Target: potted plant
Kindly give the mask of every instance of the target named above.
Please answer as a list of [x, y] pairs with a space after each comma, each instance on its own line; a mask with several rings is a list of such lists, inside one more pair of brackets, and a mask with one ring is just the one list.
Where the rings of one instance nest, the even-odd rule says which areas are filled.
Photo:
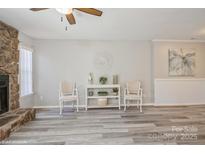
[[106, 84], [108, 79], [106, 79], [108, 78], [103, 76], [99, 78], [99, 83], [102, 84]]

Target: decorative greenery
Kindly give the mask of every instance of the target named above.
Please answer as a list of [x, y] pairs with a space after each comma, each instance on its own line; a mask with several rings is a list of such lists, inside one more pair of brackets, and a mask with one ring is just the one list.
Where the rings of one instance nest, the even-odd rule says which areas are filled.
[[99, 91], [98, 94], [100, 96], [107, 96], [108, 94], [108, 92], [106, 91]]
[[117, 93], [118, 92], [118, 88], [113, 88], [113, 92]]
[[99, 78], [100, 85], [101, 84], [106, 84], [107, 80], [108, 80], [107, 77], [103, 77], [103, 76]]

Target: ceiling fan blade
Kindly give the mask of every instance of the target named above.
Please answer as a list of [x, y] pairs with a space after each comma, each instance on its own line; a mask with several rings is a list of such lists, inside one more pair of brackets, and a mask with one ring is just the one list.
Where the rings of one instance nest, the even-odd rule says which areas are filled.
[[81, 11], [85, 13], [86, 13], [97, 16], [101, 16], [103, 12], [99, 10], [92, 8], [73, 8], [79, 11]]
[[66, 17], [68, 21], [71, 25], [76, 24], [75, 18], [74, 17], [72, 13], [70, 14], [66, 14]]
[[39, 11], [48, 9], [50, 8], [32, 8], [29, 10], [34, 11]]

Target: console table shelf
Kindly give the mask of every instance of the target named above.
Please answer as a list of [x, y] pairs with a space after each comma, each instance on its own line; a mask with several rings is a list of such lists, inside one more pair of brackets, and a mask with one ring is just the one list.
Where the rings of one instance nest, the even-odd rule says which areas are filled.
[[[85, 89], [85, 104], [86, 110], [89, 108], [107, 108], [118, 107], [120, 111], [120, 85], [118, 84], [112, 84], [110, 85], [87, 85]], [[112, 88], [117, 88], [118, 90], [118, 95], [112, 95], [110, 94], [106, 96], [102, 96], [96, 95], [92, 96], [88, 96], [88, 91], [90, 90], [94, 91], [92, 90], [106, 89], [106, 90], [110, 89], [114, 89]], [[89, 104], [89, 100], [92, 99], [105, 99], [103, 98], [108, 99], [118, 99], [118, 103], [117, 103], [110, 105], [103, 106], [93, 105]]]
[[119, 96], [118, 95], [114, 96], [107, 95], [109, 96], [90, 96], [86, 97], [89, 99], [93, 99], [96, 98], [94, 99], [107, 98], [118, 98]]

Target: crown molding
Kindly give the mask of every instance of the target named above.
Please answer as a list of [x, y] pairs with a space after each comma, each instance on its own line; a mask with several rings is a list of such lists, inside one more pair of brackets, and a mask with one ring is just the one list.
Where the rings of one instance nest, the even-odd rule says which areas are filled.
[[192, 42], [201, 43], [205, 43], [205, 40], [177, 40], [169, 39], [171, 40], [167, 39], [153, 39], [152, 42], [188, 42], [186, 43]]

